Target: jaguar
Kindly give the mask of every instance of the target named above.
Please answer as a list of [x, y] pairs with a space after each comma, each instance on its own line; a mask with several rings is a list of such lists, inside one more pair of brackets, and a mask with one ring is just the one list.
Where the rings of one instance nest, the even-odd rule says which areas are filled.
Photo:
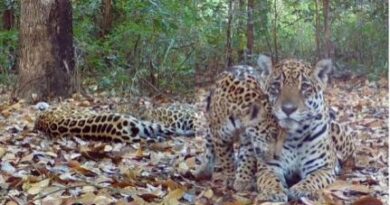
[[[218, 76], [216, 81], [211, 89], [210, 94], [207, 99], [206, 118], [209, 127], [206, 136], [206, 151], [202, 166], [197, 170], [196, 175], [212, 175], [215, 169], [220, 169], [222, 173], [222, 180], [227, 188], [232, 186], [237, 189], [241, 188], [250, 189], [250, 180], [256, 164], [256, 160], [269, 159], [275, 155], [276, 147], [279, 141], [284, 141], [278, 136], [278, 131], [274, 125], [275, 123], [269, 115], [271, 110], [268, 104], [268, 98], [261, 88], [256, 69], [250, 66], [233, 66]], [[235, 158], [234, 144], [237, 144], [239, 148], [237, 164]], [[260, 158], [255, 158], [255, 151]], [[257, 145], [256, 149], [253, 149], [253, 144]]]
[[149, 108], [142, 114], [140, 116], [141, 119], [153, 122], [162, 124], [166, 126], [174, 129], [176, 134], [182, 136], [191, 136], [191, 137], [195, 136], [198, 127], [203, 126], [201, 122], [201, 114], [198, 108], [193, 105], [185, 103], [178, 103], [176, 102], [172, 104], [166, 104], [154, 107], [145, 106]]
[[[166, 124], [139, 119], [130, 115], [106, 112], [101, 113], [88, 110], [79, 110], [68, 107], [58, 107], [45, 111], [38, 116], [35, 122], [34, 130], [41, 131], [51, 137], [68, 137], [75, 136], [87, 140], [97, 141], [116, 142], [135, 143], [139, 142], [146, 143], [155, 143], [167, 140], [169, 136], [175, 135], [186, 136], [192, 136], [193, 134], [191, 126], [193, 125], [192, 120], [194, 113], [190, 116], [184, 114], [183, 107], [167, 106], [153, 111], [148, 114], [149, 117], [156, 117], [157, 120], [166, 121]], [[177, 109], [181, 110], [178, 113]]]
[[[268, 100], [273, 118], [277, 121], [277, 125], [286, 135], [282, 148], [277, 157], [269, 160], [265, 163], [258, 163], [256, 172], [258, 193], [257, 200], [284, 201], [291, 199], [298, 199], [302, 197], [316, 197], [317, 191], [334, 182], [340, 169], [340, 162], [352, 156], [355, 148], [353, 142], [354, 133], [347, 127], [333, 120], [330, 116], [330, 110], [324, 95], [328, 80], [328, 76], [332, 69], [332, 61], [328, 59], [320, 60], [314, 67], [301, 60], [287, 59], [282, 61], [273, 66], [270, 58], [261, 54], [257, 62], [263, 89], [268, 95]], [[298, 177], [298, 182], [294, 184], [289, 184], [290, 179]]]

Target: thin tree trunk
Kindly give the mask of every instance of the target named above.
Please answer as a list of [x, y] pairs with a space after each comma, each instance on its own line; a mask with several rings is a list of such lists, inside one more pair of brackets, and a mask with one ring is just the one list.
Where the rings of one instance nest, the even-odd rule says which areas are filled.
[[330, 50], [332, 49], [331, 38], [330, 18], [329, 11], [329, 0], [323, 0], [323, 7], [324, 25], [324, 41], [325, 49], [323, 58], [330, 58], [331, 56], [332, 51]]
[[248, 0], [248, 7], [247, 14], [248, 12], [247, 27], [247, 52], [248, 56], [252, 56], [253, 51], [254, 39], [254, 22], [253, 18], [254, 8], [254, 0]]
[[72, 83], [73, 78], [74, 60], [74, 52], [72, 34], [72, 8], [69, 0], [23, 0], [21, 4], [20, 29], [20, 57], [18, 63], [18, 72], [19, 70], [18, 82], [14, 94], [18, 97], [26, 99], [30, 102], [32, 101], [43, 100], [48, 97], [60, 96], [67, 97], [73, 92], [74, 86]]
[[316, 52], [317, 60], [321, 58], [321, 37], [320, 35], [321, 31], [320, 18], [320, 14], [319, 10], [318, 3], [319, 0], [315, 0], [315, 8], [316, 12], [315, 23], [316, 34], [315, 38], [316, 42]]
[[259, 6], [257, 10], [259, 11], [260, 20], [258, 25], [259, 31], [259, 35], [260, 37], [264, 37], [267, 47], [267, 49], [271, 52], [271, 56], [273, 54], [273, 50], [272, 41], [267, 25], [268, 25], [268, 20], [269, 20], [268, 16], [269, 10], [269, 1], [259, 1]]
[[7, 9], [6, 9], [3, 14], [3, 29], [6, 30], [11, 30], [15, 25], [15, 14], [13, 9], [11, 8]]
[[232, 28], [233, 10], [233, 0], [229, 0], [228, 11], [228, 20], [226, 36], [226, 66], [229, 67], [233, 64], [232, 57], [232, 36], [231, 32]]
[[[364, 29], [363, 31], [363, 26], [359, 26], [359, 31], [357, 32], [360, 40], [358, 46], [359, 48], [357, 49], [359, 54], [359, 59], [357, 60], [363, 64], [364, 64], [364, 60], [363, 62], [364, 56], [365, 40], [363, 39], [363, 35]], [[359, 8], [360, 6], [359, 10], [362, 11], [364, 10], [363, 6], [363, 2], [361, 0], [359, 3]]]
[[278, 47], [277, 30], [277, 22], [278, 18], [277, 11], [277, 2], [278, 1], [274, 0], [274, 19], [273, 32], [274, 48], [275, 56], [274, 61], [278, 62], [278, 57], [279, 59], [278, 52]]
[[246, 17], [245, 19], [246, 13], [246, 1], [244, 0], [239, 0], [239, 11], [238, 20], [237, 33], [239, 37], [239, 47], [237, 52], [238, 54], [238, 62], [242, 63], [246, 63], [247, 59], [246, 44], [246, 40], [247, 40], [245, 35], [246, 33], [246, 26], [245, 28], [246, 21]]
[[113, 0], [102, 0], [101, 5], [101, 11], [102, 17], [101, 15], [100, 30], [100, 36], [103, 37], [110, 31], [112, 27], [113, 17]]

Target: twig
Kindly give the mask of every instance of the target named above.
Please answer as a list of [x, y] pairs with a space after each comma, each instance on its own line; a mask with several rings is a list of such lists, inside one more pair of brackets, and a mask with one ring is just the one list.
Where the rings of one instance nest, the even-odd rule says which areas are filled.
[[170, 96], [157, 88], [152, 84], [150, 82], [143, 79], [141, 79], [144, 83], [148, 84], [151, 88], [157, 92], [157, 93], [166, 97], [172, 97]]
[[170, 51], [174, 44], [175, 40], [173, 39], [171, 39], [170, 43], [164, 55], [162, 63], [161, 62], [160, 67], [163, 67], [166, 61], [168, 55]]
[[29, 201], [28, 200], [28, 204], [33, 203], [35, 201], [43, 199], [48, 196], [58, 192], [61, 191], [73, 188], [75, 188], [80, 187], [85, 185], [73, 185], [75, 186], [63, 187], [62, 187], [58, 189], [47, 193], [39, 196], [39, 197], [32, 199]]
[[31, 203], [35, 201], [43, 199], [48, 196], [64, 190], [80, 187], [88, 185], [100, 189], [106, 189], [112, 192], [116, 193], [129, 194], [127, 195], [133, 194], [126, 191], [110, 187], [100, 186], [102, 185], [94, 184], [94, 183], [82, 180], [80, 180], [76, 182], [82, 183], [84, 184], [75, 185], [67, 187], [62, 187], [58, 189], [47, 193], [36, 198], [30, 200], [28, 203]]
[[190, 57], [195, 49], [192, 49], [186, 57], [178, 67], [179, 68], [181, 68], [184, 64]]

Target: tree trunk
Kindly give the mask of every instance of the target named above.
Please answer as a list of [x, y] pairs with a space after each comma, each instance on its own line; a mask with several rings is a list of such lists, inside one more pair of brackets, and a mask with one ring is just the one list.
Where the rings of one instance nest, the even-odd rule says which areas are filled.
[[267, 26], [269, 21], [268, 14], [270, 11], [270, 6], [269, 2], [271, 1], [259, 1], [258, 6], [259, 4], [258, 9], [255, 10], [259, 12], [259, 14], [258, 15], [260, 19], [258, 26], [259, 32], [259, 37], [263, 37], [263, 38], [266, 43], [268, 51], [272, 53], [269, 54], [272, 55], [273, 51], [272, 40], [269, 31], [268, 26]]
[[101, 11], [102, 17], [101, 15], [100, 30], [100, 37], [103, 37], [111, 30], [113, 18], [113, 4], [112, 0], [102, 0], [101, 5]]
[[320, 37], [321, 30], [320, 19], [320, 15], [318, 3], [319, 0], [315, 0], [315, 11], [316, 9], [315, 24], [316, 34], [315, 38], [316, 42], [316, 53], [317, 59], [318, 61], [321, 57], [321, 35]]
[[7, 9], [6, 9], [3, 14], [3, 29], [6, 30], [11, 30], [15, 25], [15, 14], [13, 9], [11, 8]]
[[323, 57], [326, 58], [331, 58], [332, 56], [332, 52], [331, 33], [330, 23], [331, 21], [329, 13], [330, 9], [329, 0], [323, 0], [323, 8], [324, 26], [324, 53]]
[[74, 52], [72, 34], [72, 8], [69, 0], [23, 0], [21, 4], [20, 29], [20, 57], [18, 63], [18, 82], [14, 94], [18, 97], [23, 98], [30, 102], [39, 100], [43, 100], [48, 97], [60, 96], [65, 97], [69, 96], [73, 91], [74, 87], [72, 83], [74, 71]]
[[248, 8], [247, 12], [248, 16], [247, 23], [247, 52], [248, 56], [252, 57], [254, 41], [254, 22], [253, 18], [254, 8], [254, 0], [248, 0]]
[[274, 61], [277, 62], [278, 62], [278, 57], [279, 59], [278, 52], [278, 47], [277, 30], [277, 22], [278, 18], [277, 13], [277, 2], [278, 1], [274, 0], [274, 17], [273, 32], [274, 48], [275, 55], [274, 57]]
[[229, 67], [233, 64], [232, 57], [232, 36], [231, 32], [232, 28], [233, 10], [233, 0], [229, 0], [228, 11], [228, 20], [226, 36], [226, 66]]
[[246, 28], [245, 26], [246, 22], [246, 17], [245, 19], [246, 11], [246, 1], [244, 0], [239, 0], [239, 13], [238, 18], [237, 33], [239, 37], [239, 45], [237, 53], [238, 59], [238, 61], [237, 62], [246, 64], [247, 60], [247, 54], [246, 49], [247, 45]]

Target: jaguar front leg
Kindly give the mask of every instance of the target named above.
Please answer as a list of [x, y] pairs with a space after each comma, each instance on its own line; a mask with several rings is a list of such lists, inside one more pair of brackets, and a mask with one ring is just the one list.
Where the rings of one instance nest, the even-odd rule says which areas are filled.
[[200, 162], [201, 160], [200, 164], [196, 169], [194, 173], [193, 173], [196, 178], [204, 179], [206, 178], [211, 179], [213, 172], [220, 168], [216, 167], [215, 156], [215, 152], [213, 142], [211, 136], [210, 130], [207, 130], [207, 132], [205, 138], [206, 139], [205, 143], [204, 152], [205, 152], [201, 157]]
[[262, 201], [283, 202], [287, 202], [288, 198], [288, 189], [287, 191], [285, 180], [279, 169], [270, 166], [265, 164], [264, 162], [258, 161], [257, 178], [257, 188], [258, 194], [256, 198], [256, 203]]
[[301, 198], [302, 197], [307, 197], [311, 199], [313, 199], [317, 198], [317, 191], [318, 191], [324, 188], [335, 181], [336, 177], [335, 170], [334, 168], [322, 168], [311, 173], [304, 177], [302, 181], [299, 182], [293, 186], [289, 189], [289, 198], [296, 200]]
[[[254, 181], [255, 174], [254, 174], [256, 170], [256, 160], [252, 144], [248, 136], [244, 135], [243, 138], [246, 138], [241, 140], [238, 158], [237, 167], [234, 184], [233, 186], [236, 191], [249, 191], [253, 189], [255, 184]], [[244, 139], [249, 139], [247, 140]]]
[[234, 154], [233, 143], [225, 142], [221, 140], [218, 140], [213, 143], [215, 153], [217, 157], [216, 163], [215, 167], [220, 167], [222, 170], [222, 179], [224, 183], [225, 188], [230, 188], [232, 187], [235, 173], [234, 158]]

